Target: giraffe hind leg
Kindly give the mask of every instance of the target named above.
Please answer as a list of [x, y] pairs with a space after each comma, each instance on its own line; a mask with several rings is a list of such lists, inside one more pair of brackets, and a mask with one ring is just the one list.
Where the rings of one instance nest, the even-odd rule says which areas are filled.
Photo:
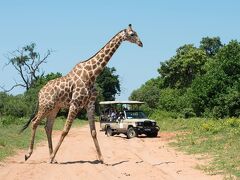
[[97, 137], [96, 129], [95, 124], [94, 111], [95, 113], [95, 102], [96, 98], [94, 95], [90, 100], [87, 107], [87, 112], [90, 129], [90, 132], [94, 142], [98, 157], [99, 161], [102, 163], [104, 162], [100, 148]]
[[37, 116], [33, 118], [32, 123], [32, 132], [30, 144], [29, 149], [27, 154], [25, 154], [25, 161], [27, 161], [30, 157], [32, 155], [34, 144], [35, 136], [37, 127], [39, 123], [43, 118], [43, 114], [38, 112]]
[[75, 104], [72, 104], [69, 109], [69, 111], [66, 123], [65, 122], [64, 128], [62, 132], [61, 136], [58, 143], [50, 157], [49, 162], [49, 163], [53, 163], [54, 161], [54, 159], [65, 137], [68, 133], [75, 118], [78, 112], [78, 108], [77, 107]]

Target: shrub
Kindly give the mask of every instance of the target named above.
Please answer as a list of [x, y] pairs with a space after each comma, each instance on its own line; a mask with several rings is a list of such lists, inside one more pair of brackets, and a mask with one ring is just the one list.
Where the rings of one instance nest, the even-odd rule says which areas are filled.
[[176, 119], [181, 116], [177, 113], [175, 112], [166, 111], [162, 110], [155, 110], [150, 116], [150, 118], [157, 120], [173, 119]]
[[29, 111], [29, 106], [24, 99], [24, 97], [23, 95], [11, 96], [13, 95], [8, 95], [5, 99], [3, 103], [2, 113], [5, 115], [9, 116], [22, 117], [27, 115]]
[[224, 128], [221, 122], [216, 120], [209, 120], [201, 124], [201, 128], [203, 132], [205, 131], [206, 133], [206, 131], [212, 134], [217, 134], [215, 133], [222, 132], [220, 131]]
[[0, 118], [0, 126], [7, 126], [12, 124], [19, 125], [23, 124], [26, 120], [25, 118], [17, 118], [13, 116], [4, 116]]
[[196, 115], [192, 108], [184, 108], [183, 111], [184, 118], [189, 118], [196, 117]]
[[240, 127], [240, 119], [234, 118], [229, 118], [224, 121], [224, 125], [228, 127]]

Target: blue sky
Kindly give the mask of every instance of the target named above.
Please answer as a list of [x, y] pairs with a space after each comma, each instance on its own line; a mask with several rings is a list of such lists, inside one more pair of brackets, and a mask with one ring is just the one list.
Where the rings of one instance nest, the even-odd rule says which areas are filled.
[[[7, 61], [5, 55], [9, 52], [35, 41], [37, 45], [37, 50], [42, 54], [49, 49], [55, 50], [48, 59], [48, 63], [42, 67], [45, 73], [56, 72], [60, 72], [64, 75], [68, 73], [75, 64], [88, 58], [94, 54], [112, 38], [116, 33], [125, 28], [131, 23], [141, 39], [143, 43], [144, 47], [140, 48], [136, 45], [124, 42], [113, 56], [108, 66], [117, 68], [117, 73], [120, 77], [122, 91], [121, 95], [116, 98], [119, 100], [126, 100], [132, 91], [138, 88], [149, 79], [158, 76], [157, 70], [162, 62], [174, 55], [177, 48], [182, 45], [192, 43], [198, 46], [202, 37], [209, 36], [219, 36], [224, 44], [233, 39], [239, 40], [240, 30], [240, 25], [239, 21], [240, 17], [240, 1], [234, 0], [223, 1], [213, 0], [203, 0], [199, 1], [185, 0], [170, 0], [166, 1], [156, 0], [128, 0], [114, 1], [110, 0], [92, 1], [94, 0], [83, 1], [71, 0], [67, 1], [53, 0], [49, 1], [45, 0], [38, 1], [22, 0], [9, 0], [0, 2], [0, 84], [7, 88], [14, 84], [14, 79], [18, 81], [18, 75], [10, 66], [2, 68]], [[18, 88], [11, 92], [15, 94], [22, 93], [24, 89]]]

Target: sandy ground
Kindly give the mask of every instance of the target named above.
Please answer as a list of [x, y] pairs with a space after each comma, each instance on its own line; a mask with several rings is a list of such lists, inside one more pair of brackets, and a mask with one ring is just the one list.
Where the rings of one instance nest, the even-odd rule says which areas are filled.
[[[195, 169], [196, 165], [204, 163], [203, 160], [200, 160], [195, 157], [179, 152], [168, 146], [169, 138], [173, 134], [165, 133], [159, 133], [158, 138], [149, 138], [143, 137], [130, 139], [126, 139], [124, 135], [120, 136], [108, 137], [102, 132], [98, 131], [98, 137], [105, 163], [106, 164], [100, 164], [97, 160], [97, 155], [95, 149], [89, 130], [88, 125], [81, 128], [72, 128], [60, 148], [56, 157], [58, 164], [48, 164], [48, 149], [47, 142], [43, 142], [38, 144], [30, 159], [26, 162], [24, 162], [24, 157], [25, 151], [21, 151], [13, 157], [9, 158], [4, 162], [0, 164], [0, 180], [24, 180], [29, 179], [38, 180], [42, 180], [46, 179], [51, 180], [55, 179], [60, 180], [82, 179], [85, 180], [110, 180], [121, 179], [138, 180], [145, 179], [158, 180], [165, 179], [170, 180], [175, 179], [180, 180], [195, 179], [193, 180], [216, 179], [223, 179], [220, 175], [210, 176], [205, 174], [199, 170]], [[53, 141], [55, 145], [61, 132], [54, 132], [54, 137]], [[96, 127], [100, 127], [98, 123]]]

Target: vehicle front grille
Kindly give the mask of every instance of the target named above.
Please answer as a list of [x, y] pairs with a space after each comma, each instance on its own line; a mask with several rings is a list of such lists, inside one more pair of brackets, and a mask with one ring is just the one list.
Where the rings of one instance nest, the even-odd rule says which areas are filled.
[[152, 122], [150, 121], [144, 121], [143, 124], [143, 126], [148, 126], [146, 127], [152, 126]]

